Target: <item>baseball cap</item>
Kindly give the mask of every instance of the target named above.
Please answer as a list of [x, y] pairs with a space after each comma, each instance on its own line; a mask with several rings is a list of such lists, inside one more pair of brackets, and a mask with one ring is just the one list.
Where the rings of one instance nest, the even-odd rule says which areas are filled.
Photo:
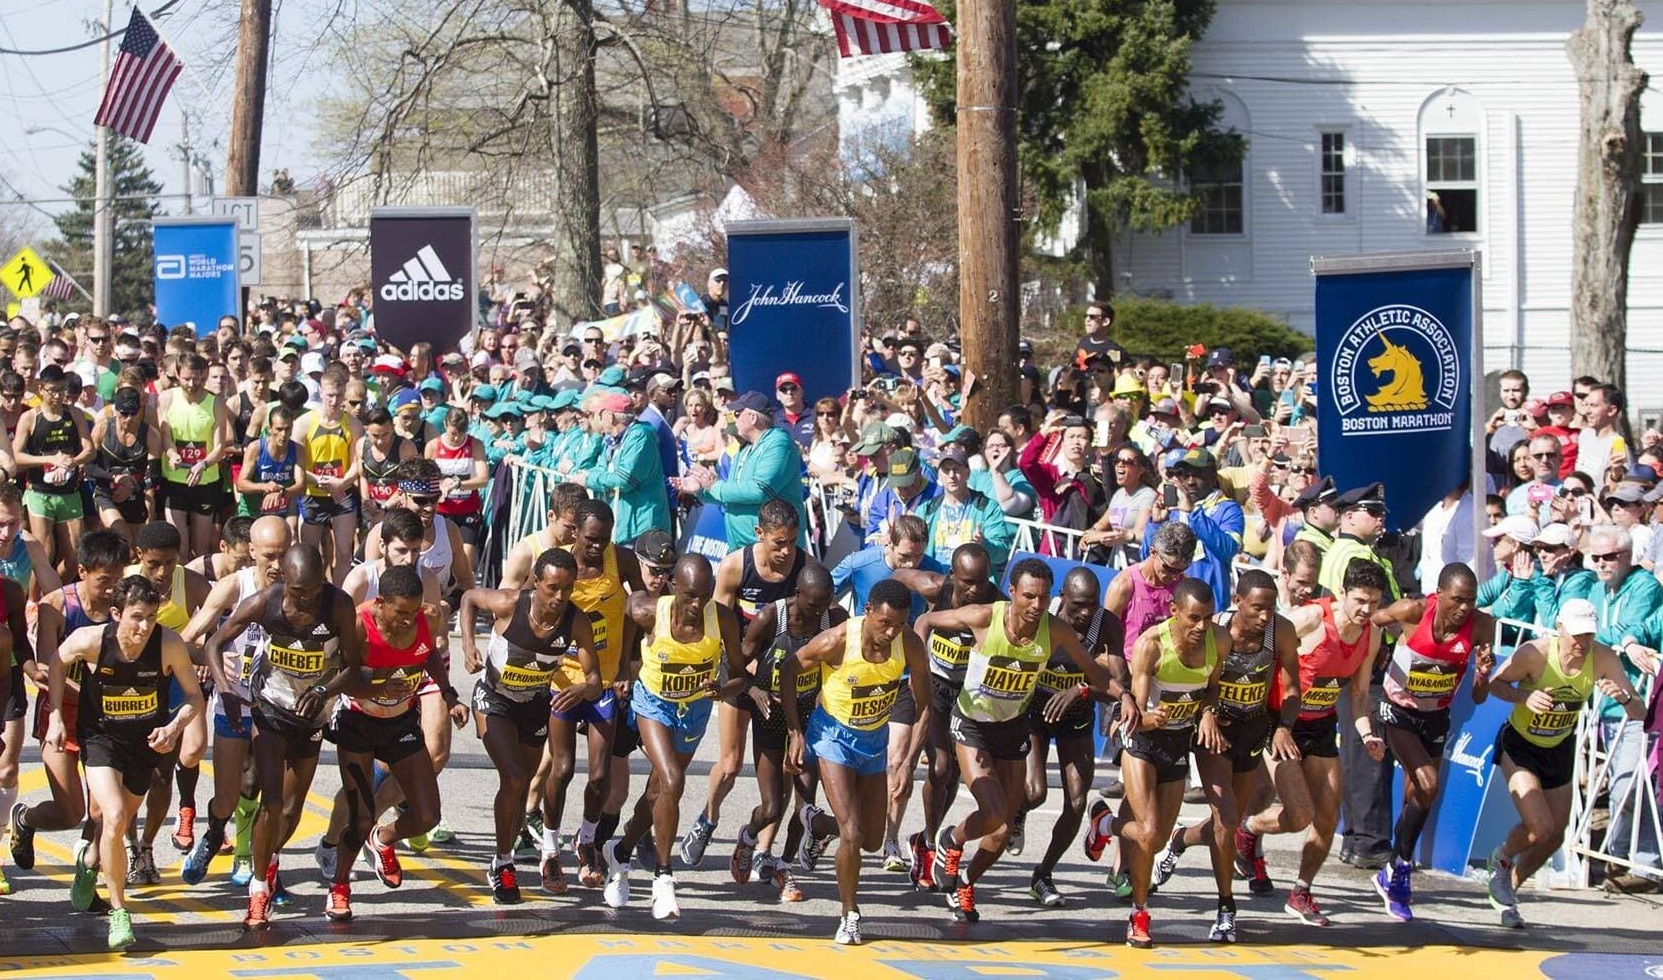
[[1572, 635], [1590, 635], [1597, 632], [1598, 619], [1595, 608], [1589, 600], [1577, 598], [1566, 601], [1559, 608], [1556, 619], [1559, 626]]
[[488, 384], [484, 384], [474, 387], [469, 395], [470, 399], [491, 402], [496, 401], [499, 395], [497, 389], [492, 385]]
[[1603, 496], [1602, 503], [1614, 500], [1630, 504], [1643, 502], [1646, 488], [1636, 483], [1625, 480], [1621, 482], [1612, 490]]
[[858, 455], [872, 455], [887, 446], [892, 446], [900, 443], [900, 436], [896, 429], [883, 422], [869, 423], [861, 432], [859, 440], [850, 449]]
[[614, 365], [603, 370], [596, 380], [596, 384], [613, 387], [621, 387], [626, 379], [624, 368]]
[[1568, 548], [1573, 544], [1574, 535], [1570, 527], [1564, 523], [1554, 522], [1541, 527], [1532, 544], [1537, 546], [1560, 547]]
[[638, 536], [635, 540], [633, 548], [640, 560], [658, 567], [670, 566], [676, 559], [675, 542], [665, 530], [649, 529]]
[[553, 410], [560, 411], [579, 407], [582, 399], [577, 389], [568, 388], [560, 391], [553, 398]]
[[406, 388], [393, 393], [388, 402], [388, 409], [395, 414], [407, 408], [414, 410], [420, 410], [420, 396], [415, 390]]
[[652, 391], [659, 390], [671, 391], [681, 387], [682, 383], [681, 379], [665, 372], [659, 372], [651, 375], [647, 382], [647, 390]]
[[562, 356], [569, 356], [581, 354], [582, 350], [581, 346], [575, 343], [567, 343], [561, 349]]
[[897, 489], [911, 488], [919, 479], [920, 461], [916, 451], [909, 448], [902, 448], [891, 455], [885, 475], [888, 486]]
[[1574, 407], [1574, 395], [1569, 391], [1560, 391], [1549, 395], [1545, 401], [1545, 405], [1549, 408], [1556, 407]]
[[792, 384], [801, 389], [802, 383], [800, 376], [793, 372], [786, 372], [778, 375], [775, 384], [776, 389], [787, 384]]
[[1492, 527], [1485, 529], [1482, 533], [1485, 537], [1493, 540], [1506, 536], [1523, 545], [1530, 545], [1537, 542], [1540, 533], [1536, 523], [1529, 518], [1521, 515], [1512, 515], [1505, 518]]
[[1152, 404], [1149, 410], [1150, 414], [1171, 416], [1175, 418], [1178, 417], [1179, 413], [1177, 402], [1173, 399], [1169, 397], [1160, 399]]
[[1227, 347], [1218, 347], [1213, 350], [1209, 356], [1206, 364], [1208, 368], [1232, 366], [1235, 360], [1232, 350]]
[[713, 389], [718, 392], [736, 392], [736, 387], [731, 375], [712, 376], [711, 381]]
[[755, 391], [748, 391], [734, 400], [733, 405], [736, 409], [754, 411], [762, 414], [772, 416], [774, 409], [774, 404], [766, 395]]
[[955, 444], [948, 446], [940, 452], [937, 461], [938, 468], [948, 463], [952, 463], [969, 468], [969, 456], [962, 447]]
[[1523, 410], [1533, 418], [1541, 418], [1546, 414], [1547, 404], [1545, 400], [1537, 398], [1527, 399], [1523, 406]]
[[321, 374], [325, 369], [326, 365], [322, 353], [315, 352], [308, 352], [301, 357], [301, 371], [306, 374]]
[[441, 394], [445, 391], [444, 383], [439, 379], [435, 377], [430, 377], [425, 379], [417, 386], [419, 391]]
[[1189, 450], [1182, 456], [1170, 465], [1168, 469], [1177, 469], [1182, 468], [1210, 472], [1216, 469], [1216, 462], [1211, 453], [1204, 449], [1196, 448]]
[[375, 358], [371, 368], [372, 372], [398, 375], [401, 376], [408, 373], [409, 365], [401, 358], [395, 355], [381, 355]]

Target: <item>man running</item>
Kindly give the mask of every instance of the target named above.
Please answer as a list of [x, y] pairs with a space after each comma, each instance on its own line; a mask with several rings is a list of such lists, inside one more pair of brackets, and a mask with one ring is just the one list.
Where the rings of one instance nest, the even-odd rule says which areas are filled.
[[[1026, 797], [1015, 825], [1022, 827], [1026, 812], [1043, 806], [1047, 795], [1047, 755], [1054, 741], [1064, 790], [1063, 806], [1056, 821], [1047, 849], [1031, 875], [1029, 895], [1043, 907], [1059, 907], [1065, 900], [1053, 883], [1053, 871], [1080, 828], [1094, 776], [1096, 711], [1094, 702], [1070, 694], [1087, 681], [1082, 673], [1058, 650], [1041, 671], [1036, 684], [1036, 696], [1028, 711], [1031, 746], [1026, 769]], [[1116, 615], [1101, 606], [1102, 585], [1089, 568], [1076, 567], [1064, 575], [1060, 597], [1054, 601], [1054, 615], [1074, 629], [1086, 651], [1111, 675], [1110, 694], [1118, 700], [1104, 710], [1116, 707], [1127, 717], [1139, 716], [1123, 651], [1122, 625]], [[1057, 715], [1055, 706], [1064, 703], [1068, 706]], [[1012, 852], [1017, 838], [1013, 831]]]
[[1620, 704], [1628, 720], [1641, 720], [1646, 714], [1645, 700], [1636, 693], [1616, 652], [1594, 640], [1599, 622], [1594, 604], [1584, 599], [1571, 599], [1561, 605], [1556, 616], [1557, 633], [1521, 644], [1490, 680], [1489, 694], [1515, 706], [1497, 735], [1495, 761], [1506, 777], [1509, 793], [1521, 819], [1490, 856], [1489, 898], [1505, 927], [1522, 928], [1525, 923], [1517, 908], [1517, 890], [1561, 847], [1570, 811], [1575, 773], [1575, 731], [1578, 716], [1594, 690]]
[[324, 371], [318, 382], [318, 407], [296, 419], [292, 438], [301, 451], [301, 464], [306, 471], [305, 492], [301, 499], [301, 542], [321, 550], [332, 583], [338, 586], [350, 571], [358, 521], [357, 495], [363, 428], [354, 415], [345, 410], [344, 401], [348, 375], [343, 365], [335, 364]]
[[[1026, 756], [1031, 745], [1027, 714], [1041, 670], [1060, 649], [1088, 680], [1067, 697], [1050, 701], [1045, 708], [1052, 721], [1059, 719], [1075, 699], [1092, 696], [1107, 700], [1111, 676], [1084, 648], [1072, 627], [1051, 617], [1048, 611], [1053, 575], [1049, 566], [1037, 559], [1024, 559], [1013, 566], [1009, 578], [1011, 600], [926, 614], [913, 627], [921, 639], [933, 629], [970, 630], [976, 639], [966, 667], [965, 685], [954, 702], [950, 731], [956, 744], [959, 766], [975, 800], [975, 809], [957, 825], [943, 825], [937, 836], [933, 873], [937, 887], [948, 894], [948, 905], [960, 921], [978, 921], [973, 885], [1001, 854], [1010, 837], [1012, 817], [1026, 799]], [[980, 839], [976, 854], [962, 877], [960, 867], [965, 843]]]
[[[111, 623], [80, 629], [65, 642], [49, 666], [50, 716], [47, 741], [61, 751], [68, 736], [63, 709], [66, 693], [66, 666], [83, 665], [76, 734], [86, 768], [89, 792], [100, 813], [100, 859], [110, 897], [108, 948], [121, 950], [135, 942], [130, 913], [126, 907], [126, 832], [154, 778], [178, 743], [181, 733], [203, 710], [202, 696], [185, 645], [172, 630], [157, 626], [156, 614], [163, 600], [146, 577], [130, 575], [119, 583], [112, 598]], [[168, 721], [168, 688], [176, 683], [183, 692], [184, 705], [172, 720]]]
[[297, 544], [284, 553], [281, 584], [263, 589], [241, 605], [207, 642], [207, 659], [233, 731], [241, 729], [243, 701], [234, 694], [224, 663], [223, 650], [256, 621], [264, 627], [268, 638], [257, 654], [248, 679], [253, 727], [252, 748], [261, 795], [260, 808], [255, 821], [252, 857], [257, 874], [251, 880], [244, 929], [269, 929], [271, 904], [278, 887], [278, 853], [295, 829], [317, 765], [323, 729], [332, 701], [363, 666], [351, 598], [325, 581], [323, 561], [314, 548]]
[[[533, 561], [525, 590], [472, 589], [461, 596], [460, 621], [472, 624], [481, 609], [493, 616], [493, 627], [482, 658], [472, 629], [462, 631], [462, 645], [467, 671], [486, 671], [474, 687], [473, 702], [477, 729], [500, 780], [493, 807], [496, 850], [487, 874], [496, 904], [518, 904], [521, 899], [512, 851], [523, 824], [528, 786], [547, 747], [553, 680], [567, 656], [576, 657], [585, 683], [563, 687], [561, 696], [570, 706], [599, 691], [600, 682], [589, 618], [570, 601], [579, 574], [575, 559], [566, 551], [548, 548]], [[547, 840], [545, 830], [544, 851], [558, 853], [558, 841]], [[554, 883], [544, 880], [545, 891]]]
[[[714, 602], [714, 573], [705, 557], [689, 554], [676, 562], [670, 594], [654, 600], [643, 595], [629, 597], [629, 617], [646, 638], [630, 697], [631, 709], [652, 773], [644, 793], [653, 800], [651, 820], [656, 847], [652, 913], [657, 920], [680, 916], [670, 862], [672, 844], [678, 839], [677, 826], [686, 770], [709, 722], [712, 701], [734, 695], [747, 681], [737, 618], [731, 610]], [[608, 869], [603, 897], [611, 908], [623, 908], [629, 898], [628, 855], [648, 828], [638, 809], [615, 844], [602, 850]]]
[[[748, 628], [761, 610], [794, 593], [797, 579], [808, 555], [797, 545], [801, 532], [796, 508], [782, 500], [770, 500], [759, 508], [756, 542], [724, 557], [717, 567], [715, 601], [736, 610], [742, 629]], [[749, 698], [742, 697], [731, 703], [724, 701], [715, 708], [720, 755], [709, 776], [706, 805], [680, 843], [680, 855], [685, 866], [698, 867], [719, 821], [720, 808], [741, 770], [752, 706]], [[765, 826], [765, 850], [772, 845], [773, 830]]]
[[213, 551], [214, 519], [221, 502], [220, 463], [233, 444], [231, 417], [225, 405], [204, 387], [208, 370], [207, 359], [193, 352], [180, 360], [178, 371], [178, 387], [165, 390], [158, 398], [157, 412], [161, 437], [161, 473], [164, 481], [167, 519], [178, 529], [190, 557]]
[[[421, 732], [416, 692], [424, 674], [437, 682], [456, 727], [466, 724], [469, 709], [461, 703], [432, 634], [444, 625], [439, 613], [423, 602], [423, 580], [414, 566], [389, 567], [380, 577], [377, 597], [357, 607], [356, 639], [363, 652], [363, 667], [345, 685], [327, 735], [337, 748], [348, 818], [339, 840], [339, 856], [324, 915], [335, 922], [351, 920], [350, 887], [353, 864], [360, 846], [386, 888], [398, 888], [404, 879], [393, 849], [394, 842], [426, 833], [438, 819], [439, 797], [436, 775]], [[405, 804], [392, 826], [379, 823], [373, 783], [375, 762], [385, 765], [402, 788]]]
[[1276, 581], [1260, 569], [1243, 570], [1236, 583], [1233, 608], [1217, 615], [1214, 620], [1228, 631], [1228, 645], [1224, 651], [1219, 683], [1218, 730], [1225, 746], [1219, 752], [1197, 745], [1195, 759], [1212, 813], [1207, 820], [1193, 826], [1176, 828], [1159, 858], [1152, 879], [1152, 889], [1166, 884], [1187, 847], [1208, 843], [1218, 897], [1218, 910], [1208, 939], [1229, 944], [1236, 941], [1233, 865], [1237, 828], [1252, 799], [1270, 737], [1273, 718], [1267, 705], [1272, 678], [1280, 668], [1297, 678], [1298, 638], [1292, 623], [1276, 614], [1278, 593]]
[[1478, 582], [1470, 566], [1454, 562], [1441, 569], [1435, 594], [1422, 599], [1403, 599], [1374, 614], [1375, 627], [1412, 627], [1412, 632], [1397, 644], [1384, 675], [1384, 697], [1378, 706], [1387, 746], [1405, 773], [1402, 808], [1395, 827], [1392, 859], [1373, 878], [1389, 916], [1404, 922], [1413, 920], [1411, 875], [1420, 836], [1440, 790], [1439, 777], [1450, 723], [1449, 708], [1469, 668], [1476, 663], [1471, 696], [1476, 704], [1487, 700], [1495, 629], [1495, 619], [1476, 608]]
[[787, 773], [801, 772], [809, 758], [815, 759], [832, 813], [830, 817], [808, 802], [801, 808], [809, 858], [815, 858], [834, 835], [841, 839], [836, 864], [841, 915], [835, 937], [840, 945], [862, 944], [857, 894], [862, 851], [877, 852], [882, 843], [887, 795], [888, 718], [906, 674], [917, 704], [929, 705], [924, 640], [906, 629], [912, 599], [907, 587], [892, 579], [872, 586], [864, 613], [821, 633], [779, 664], [779, 685], [785, 690], [795, 689], [804, 671], [819, 674], [820, 703], [805, 722], [794, 697], [781, 701], [789, 740], [784, 765]]
[[[754, 706], [749, 711], [753, 740], [753, 755], [760, 801], [739, 833], [729, 870], [735, 882], [744, 883], [770, 869], [783, 901], [800, 901], [803, 896], [790, 869], [802, 841], [802, 821], [792, 819], [783, 851], [784, 862], [774, 861], [770, 841], [761, 842], [761, 835], [785, 815], [793, 780], [784, 766], [789, 727], [783, 701], [794, 700], [799, 718], [812, 711], [820, 691], [820, 672], [812, 670], [799, 673], [793, 687], [781, 687], [781, 664], [791, 659], [814, 638], [849, 619], [846, 611], [834, 604], [830, 572], [817, 563], [809, 563], [797, 575], [794, 596], [764, 606], [746, 630], [744, 641], [746, 659], [754, 665], [754, 675], [739, 700], [750, 699]], [[814, 799], [813, 775], [801, 772], [794, 782], [799, 806]]]
[[[251, 732], [243, 717], [228, 714], [226, 692], [239, 704], [249, 703], [248, 679], [266, 637], [264, 628], [255, 621], [225, 649], [225, 671], [232, 688], [216, 690], [213, 705], [213, 733], [214, 787], [208, 810], [208, 825], [185, 859], [181, 878], [191, 886], [204, 880], [209, 864], [224, 844], [227, 822], [234, 817], [238, 820], [237, 849], [233, 856], [232, 884], [247, 886], [253, 864], [244, 837], [251, 834], [256, 801], [243, 793]], [[282, 516], [268, 515], [255, 520], [249, 532], [252, 565], [218, 581], [181, 636], [188, 643], [198, 643], [211, 635], [236, 609], [260, 591], [280, 583], [282, 559], [293, 542], [289, 524]]]

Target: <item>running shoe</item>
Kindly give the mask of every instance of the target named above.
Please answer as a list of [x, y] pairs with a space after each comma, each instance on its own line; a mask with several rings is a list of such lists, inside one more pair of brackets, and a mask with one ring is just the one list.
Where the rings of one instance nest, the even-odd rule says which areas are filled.
[[338, 867], [338, 846], [331, 846], [320, 839], [314, 850], [314, 858], [318, 866], [322, 882], [333, 885]]
[[592, 842], [577, 844], [576, 848], [579, 864], [578, 881], [583, 887], [590, 888], [600, 887], [604, 883], [605, 877], [596, 845]]
[[654, 876], [653, 889], [652, 914], [655, 919], [661, 920], [679, 918], [680, 912], [676, 894], [675, 881], [671, 874], [659, 874]]
[[126, 885], [130, 888], [138, 887], [146, 884], [145, 874], [141, 858], [142, 849], [130, 843], [127, 847], [127, 869], [125, 879]]
[[236, 887], [245, 887], [249, 884], [253, 877], [251, 856], [247, 855], [234, 855], [230, 881]]
[[1216, 914], [1215, 921], [1209, 932], [1208, 938], [1210, 942], [1231, 944], [1237, 942], [1236, 914], [1231, 910], [1220, 909]]
[[1510, 906], [1501, 910], [1500, 919], [1500, 924], [1505, 927], [1510, 928], [1523, 928], [1525, 925], [1525, 921], [1516, 907]]
[[934, 857], [933, 850], [926, 841], [926, 835], [922, 830], [909, 837], [909, 848], [911, 852], [911, 865], [909, 871], [909, 877], [915, 889], [923, 891], [934, 891], [933, 871]]
[[608, 906], [615, 909], [624, 907], [627, 903], [630, 895], [629, 862], [617, 856], [617, 843], [609, 842], [600, 849], [606, 865], [607, 875], [603, 890], [603, 899]]
[[786, 903], [802, 902], [805, 897], [802, 890], [796, 881], [792, 869], [784, 862], [779, 862], [773, 865], [772, 876], [772, 881], [779, 891], [780, 901]]
[[1005, 851], [1012, 856], [1020, 856], [1023, 850], [1025, 839], [1025, 826], [1027, 810], [1020, 810], [1011, 822], [1010, 834]]
[[1183, 840], [1184, 827], [1179, 826], [1174, 829], [1167, 846], [1159, 855], [1153, 871], [1151, 886], [1152, 891], [1165, 884], [1175, 872], [1186, 846]]
[[70, 891], [71, 906], [79, 911], [85, 912], [89, 910], [97, 897], [96, 888], [98, 877], [97, 869], [89, 866], [88, 859], [92, 846], [91, 842], [83, 840], [77, 843], [74, 860], [74, 875]]
[[344, 922], [352, 920], [350, 883], [332, 883], [329, 887], [325, 911], [326, 918], [332, 921]]
[[8, 847], [11, 858], [15, 866], [24, 870], [31, 870], [35, 863], [34, 835], [36, 829], [25, 826], [23, 817], [29, 807], [21, 801], [14, 804], [10, 812], [10, 822], [8, 834]]
[[863, 941], [860, 930], [860, 913], [856, 911], [850, 911], [841, 917], [835, 938], [836, 943], [843, 945], [861, 945]]
[[1258, 854], [1259, 836], [1251, 833], [1238, 826], [1235, 831], [1234, 840], [1235, 846], [1233, 858], [1234, 871], [1238, 877], [1251, 881], [1254, 877], [1253, 863]]
[[1101, 799], [1093, 800], [1087, 815], [1087, 825], [1083, 844], [1085, 856], [1091, 861], [1096, 862], [1101, 860], [1102, 854], [1112, 839], [1112, 834], [1107, 824], [1110, 811], [1109, 805]]
[[951, 893], [958, 888], [958, 875], [963, 853], [962, 846], [955, 844], [952, 839], [952, 827], [944, 824], [938, 831], [935, 842], [932, 875], [936, 888], [941, 891]]
[[890, 872], [904, 872], [910, 869], [897, 841], [888, 840], [883, 843], [882, 857], [884, 870]]
[[268, 866], [266, 879], [272, 907], [286, 907], [294, 903], [294, 896], [284, 887], [280, 877], [278, 860], [274, 857]]
[[566, 894], [568, 887], [568, 883], [561, 864], [558, 851], [542, 853], [539, 867], [543, 889], [546, 893], [557, 896]]
[[753, 860], [757, 841], [747, 825], [741, 829], [730, 859], [730, 874], [735, 883], [746, 884], [752, 880]]
[[1149, 913], [1146, 909], [1134, 909], [1129, 917], [1126, 936], [1126, 944], [1134, 948], [1149, 949], [1153, 947], [1153, 941], [1150, 934], [1150, 927], [1151, 921]]
[[455, 833], [442, 816], [428, 832], [427, 836], [431, 843], [440, 844], [446, 844], [452, 842], [455, 838]]
[[1512, 862], [1504, 860], [1499, 847], [1490, 854], [1488, 865], [1490, 873], [1488, 893], [1491, 904], [1499, 910], [1517, 907], [1516, 891], [1512, 881]]
[[196, 812], [195, 807], [181, 806], [178, 812], [175, 830], [171, 837], [171, 842], [179, 852], [184, 853], [190, 852], [196, 840], [195, 827]]
[[832, 835], [821, 836], [814, 832], [814, 818], [820, 815], [824, 812], [812, 803], [805, 803], [800, 812], [800, 819], [805, 829], [799, 856], [799, 868], [807, 872], [813, 872], [820, 858], [832, 840]]
[[208, 827], [198, 839], [184, 860], [181, 870], [181, 877], [187, 885], [197, 885], [205, 878], [210, 864], [225, 836], [223, 825], [216, 828], [211, 821]]
[[415, 835], [406, 839], [405, 842], [412, 852], [417, 854], [424, 853], [431, 845], [432, 841], [429, 833], [424, 833]]
[[[500, 866], [494, 863], [488, 869], [487, 877], [492, 893], [493, 903], [500, 905], [519, 905], [523, 899], [517, 883], [517, 869], [512, 863]], [[545, 876], [544, 887], [548, 889], [548, 880]]]
[[156, 885], [161, 883], [161, 876], [155, 862], [152, 845], [144, 845], [139, 848], [138, 855], [142, 878], [142, 884], [149, 885]]
[[243, 923], [244, 929], [249, 931], [266, 929], [270, 928], [271, 908], [271, 897], [268, 891], [263, 890], [249, 892], [247, 910]]
[[960, 885], [948, 894], [947, 903], [949, 908], [953, 911], [955, 919], [960, 922], [973, 923], [979, 920], [979, 912], [976, 905], [974, 885], [968, 882]]
[[1374, 888], [1381, 897], [1388, 915], [1402, 922], [1412, 921], [1413, 915], [1411, 907], [1412, 897], [1410, 879], [1412, 870], [1409, 863], [1394, 858], [1389, 867], [1381, 869], [1372, 876]]
[[396, 852], [392, 846], [380, 843], [380, 827], [378, 826], [370, 833], [363, 846], [365, 855], [370, 862], [377, 876], [388, 889], [397, 889], [402, 883], [402, 870]]
[[109, 917], [107, 948], [111, 950], [121, 950], [133, 944], [136, 938], [132, 926], [130, 913], [126, 908], [112, 910]]
[[1296, 889], [1291, 891], [1283, 909], [1305, 924], [1320, 927], [1327, 927], [1331, 922], [1321, 911], [1312, 894], [1308, 890]]
[[1106, 876], [1105, 885], [1118, 900], [1126, 900], [1132, 897], [1132, 886], [1129, 871], [1124, 869], [1116, 870], [1111, 869]]
[[1268, 875], [1265, 859], [1261, 857], [1254, 857], [1250, 865], [1251, 874], [1248, 879], [1248, 889], [1251, 894], [1257, 896], [1267, 896], [1273, 894], [1275, 890], [1275, 885]]
[[679, 845], [679, 855], [684, 865], [690, 868], [697, 868], [702, 861], [706, 850], [715, 832], [716, 825], [708, 821], [702, 812], [681, 839]]
[[1061, 907], [1064, 903], [1064, 898], [1056, 888], [1050, 876], [1046, 875], [1042, 876], [1036, 875], [1032, 880], [1029, 894], [1040, 905], [1047, 908]]

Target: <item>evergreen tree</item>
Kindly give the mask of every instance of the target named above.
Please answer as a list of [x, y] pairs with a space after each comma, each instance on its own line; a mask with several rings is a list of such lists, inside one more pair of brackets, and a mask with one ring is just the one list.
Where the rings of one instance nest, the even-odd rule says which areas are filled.
[[[151, 219], [161, 212], [157, 196], [163, 190], [146, 165], [141, 145], [126, 137], [111, 132], [108, 152], [114, 222], [110, 312], [131, 316], [147, 313], [154, 299]], [[52, 256], [90, 292], [94, 289], [93, 227], [96, 162], [94, 150], [89, 149], [80, 156], [78, 172], [62, 189], [76, 200], [74, 208], [54, 218], [61, 239], [49, 246]]]
[[[1217, 102], [1199, 102], [1189, 95], [1190, 47], [1204, 32], [1214, 12], [1214, 0], [1017, 0], [1018, 150], [1024, 193], [1036, 206], [1031, 231], [1055, 229], [1080, 184], [1085, 188], [1085, 226], [1081, 246], [1100, 295], [1115, 288], [1111, 246], [1116, 233], [1126, 227], [1152, 233], [1187, 222], [1199, 212], [1200, 202], [1183, 177], [1238, 164], [1245, 148], [1241, 136], [1218, 128], [1222, 108]], [[951, 51], [946, 57], [916, 57], [913, 64], [937, 121], [950, 126], [955, 116], [956, 60]], [[957, 0], [946, 0], [938, 6], [951, 21], [956, 15]]]

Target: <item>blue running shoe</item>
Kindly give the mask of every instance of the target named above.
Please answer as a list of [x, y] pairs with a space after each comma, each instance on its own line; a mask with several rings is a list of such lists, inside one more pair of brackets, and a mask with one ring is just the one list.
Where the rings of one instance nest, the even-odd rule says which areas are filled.
[[1373, 876], [1374, 887], [1382, 899], [1388, 915], [1402, 922], [1408, 922], [1413, 920], [1410, 878], [1412, 869], [1409, 863], [1394, 859]]

